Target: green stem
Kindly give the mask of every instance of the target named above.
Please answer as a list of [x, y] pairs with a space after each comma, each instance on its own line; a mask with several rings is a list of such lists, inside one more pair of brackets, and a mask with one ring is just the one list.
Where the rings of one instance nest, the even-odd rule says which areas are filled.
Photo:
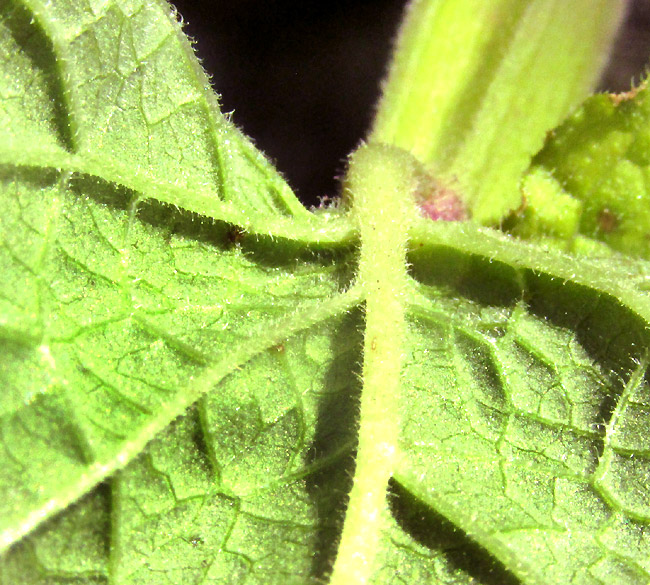
[[364, 346], [363, 389], [360, 406], [359, 437], [355, 474], [337, 557], [331, 578], [331, 585], [360, 585], [368, 582], [375, 568], [374, 563], [383, 530], [388, 517], [387, 484], [395, 469], [398, 457], [398, 406], [405, 326], [403, 297], [407, 284], [406, 257], [408, 225], [413, 212], [412, 193], [416, 185], [415, 162], [411, 155], [395, 147], [375, 145], [362, 147], [352, 157], [347, 178], [347, 193], [352, 197], [361, 237], [359, 284], [366, 293], [366, 322]]
[[461, 194], [477, 223], [498, 224], [505, 215], [520, 206], [519, 182], [533, 155], [542, 148], [548, 130], [558, 125], [565, 116], [589, 94], [603, 66], [625, 7], [624, 0], [411, 0], [399, 37], [395, 53], [371, 133], [371, 140], [393, 144], [412, 152], [440, 181]]

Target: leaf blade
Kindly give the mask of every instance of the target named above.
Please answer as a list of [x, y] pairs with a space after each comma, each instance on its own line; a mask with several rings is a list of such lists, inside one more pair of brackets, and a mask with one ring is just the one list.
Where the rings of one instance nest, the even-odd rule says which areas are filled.
[[[647, 484], [643, 478], [646, 456], [635, 431], [646, 424], [647, 412], [639, 398], [647, 393], [643, 353], [648, 344], [645, 320], [620, 307], [615, 297], [608, 298], [577, 286], [476, 258], [466, 263], [458, 280], [431, 280], [409, 312], [410, 349], [414, 357], [408, 361], [402, 415], [405, 421], [401, 442], [406, 458], [394, 477], [405, 489], [461, 528], [526, 583], [560, 583], [607, 579], [630, 583], [647, 579], [643, 539], [623, 558], [602, 540], [607, 533], [608, 543], [632, 533], [641, 534], [649, 519], [643, 512]], [[610, 428], [625, 428], [616, 418], [631, 388], [639, 389], [627, 421], [628, 437], [610, 453], [602, 447]], [[493, 283], [490, 292], [472, 284], [489, 279]], [[635, 499], [627, 485], [638, 489]]]

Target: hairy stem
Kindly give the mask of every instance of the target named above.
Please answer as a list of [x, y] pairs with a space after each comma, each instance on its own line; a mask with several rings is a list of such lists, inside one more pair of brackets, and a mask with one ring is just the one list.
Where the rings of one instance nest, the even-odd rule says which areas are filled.
[[387, 484], [394, 471], [398, 456], [397, 444], [399, 425], [397, 412], [405, 325], [403, 296], [406, 289], [407, 276], [405, 263], [407, 226], [413, 209], [412, 194], [416, 184], [414, 159], [403, 150], [383, 145], [362, 146], [352, 157], [347, 178], [347, 190], [353, 201], [361, 237], [359, 282], [366, 294], [366, 324], [364, 346], [363, 389], [360, 406], [358, 451], [356, 469], [337, 558], [331, 579], [331, 585], [358, 585], [367, 583], [374, 570], [374, 562], [388, 514], [386, 495]]

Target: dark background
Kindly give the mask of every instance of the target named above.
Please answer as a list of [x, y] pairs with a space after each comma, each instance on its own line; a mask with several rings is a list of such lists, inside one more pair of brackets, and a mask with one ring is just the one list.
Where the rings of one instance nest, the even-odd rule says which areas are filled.
[[[304, 203], [314, 206], [322, 196], [337, 194], [336, 176], [343, 172], [345, 157], [365, 135], [370, 123], [391, 48], [406, 0], [230, 0], [171, 0], [185, 20], [185, 32], [196, 41], [197, 53], [221, 97], [222, 111], [234, 113], [234, 120], [275, 163]], [[650, 58], [650, 0], [631, 0], [626, 24], [620, 34], [611, 63], [602, 80], [601, 89], [624, 91], [630, 89], [632, 79], [638, 80]]]

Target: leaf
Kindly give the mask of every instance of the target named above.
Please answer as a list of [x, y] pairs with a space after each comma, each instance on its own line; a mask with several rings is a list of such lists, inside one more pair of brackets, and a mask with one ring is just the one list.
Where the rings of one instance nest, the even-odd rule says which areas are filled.
[[[309, 346], [297, 348], [291, 359], [315, 360], [325, 377], [331, 360], [329, 320], [358, 301], [358, 293], [342, 294], [350, 278], [345, 264], [333, 266], [330, 257], [349, 253], [318, 253], [284, 242], [267, 255], [263, 244], [218, 221], [235, 211], [240, 216], [239, 229], [251, 229], [259, 218], [279, 218], [278, 226], [292, 216], [292, 237], [300, 238], [300, 224], [317, 240], [329, 230], [328, 214], [314, 218], [302, 208], [268, 164], [220, 114], [167, 6], [155, 3], [106, 3], [84, 8], [75, 3], [58, 3], [55, 14], [34, 3], [5, 5], [3, 42], [27, 73], [16, 95], [27, 94], [38, 106], [6, 98], [3, 181], [2, 264], [9, 277], [2, 282], [3, 383], [10, 391], [2, 400], [2, 545], [4, 549], [49, 517], [68, 506], [141, 453], [145, 445], [223, 377], [253, 375], [237, 371], [256, 354], [276, 351], [292, 333], [312, 329]], [[289, 376], [284, 399], [274, 390], [269, 403], [258, 409], [255, 396], [250, 396], [251, 417], [261, 428], [252, 438], [258, 441], [282, 428], [275, 419], [285, 416], [295, 444], [286, 440], [294, 455], [276, 463], [278, 478], [299, 470], [314, 426], [304, 410], [313, 416], [321, 393], [309, 401], [295, 392]], [[46, 574], [63, 578], [73, 570], [93, 565], [89, 578], [137, 573], [117, 544], [147, 531], [136, 523], [123, 537], [113, 525], [111, 559], [85, 561], [83, 550], [53, 551], [48, 535], [42, 544], [24, 544], [17, 554], [36, 555], [30, 562], [36, 582]], [[214, 484], [222, 464], [213, 457], [211, 471], [188, 492], [195, 497], [210, 484], [209, 497], [231, 489]], [[108, 499], [91, 500], [97, 509], [118, 509], [122, 480], [115, 479]], [[172, 208], [166, 201], [200, 212], [210, 205], [213, 219]], [[104, 96], [92, 125], [90, 94]], [[77, 134], [67, 142], [56, 130], [69, 122]], [[206, 152], [233, 159], [224, 175], [221, 162]], [[32, 125], [31, 111], [49, 112]], [[164, 106], [165, 114], [154, 120], [149, 112]], [[212, 422], [202, 421], [207, 436]], [[115, 58], [123, 50], [127, 63]], [[180, 64], [170, 73], [168, 62]], [[106, 551], [101, 539], [95, 550]], [[271, 378], [261, 390], [274, 386]]]
[[648, 232], [650, 224], [647, 183], [649, 160], [647, 155], [649, 106], [648, 93], [644, 83], [627, 94], [612, 95], [604, 94], [593, 96], [552, 134], [543, 150], [536, 156], [531, 174], [542, 171], [551, 175], [564, 192], [579, 206], [576, 234], [580, 235], [572, 245], [579, 251], [589, 243], [588, 238], [605, 244], [609, 247], [626, 253], [646, 257], [650, 255]]
[[[0, 162], [29, 166], [47, 166], [95, 176], [151, 197], [217, 219], [230, 220], [245, 228], [286, 235], [289, 217], [298, 216], [304, 221], [290, 223], [292, 235], [306, 223], [309, 228], [297, 232], [305, 238], [328, 239], [328, 230], [316, 221], [321, 232], [316, 232], [309, 215], [274, 169], [229, 120], [219, 113], [216, 98], [170, 8], [163, 2], [95, 2], [84, 8], [72, 1], [57, 2], [56, 7], [38, 0], [4, 3], [3, 54], [15, 56], [7, 66], [3, 105], [3, 139]], [[335, 240], [346, 229], [333, 227]]]
[[421, 161], [397, 147], [372, 143], [353, 154], [345, 181], [350, 210], [305, 211], [278, 174], [216, 107], [216, 99], [167, 5], [157, 1], [36, 2], [5, 2], [1, 8], [0, 175], [4, 212], [0, 218], [0, 342], [2, 346], [0, 418], [0, 583], [7, 584], [330, 583], [637, 583], [648, 578], [647, 381], [650, 263], [620, 255], [576, 258], [538, 242], [525, 242], [468, 222], [432, 222], [420, 214], [417, 199], [423, 176]]
[[[645, 497], [645, 448], [637, 437], [628, 443], [629, 429], [638, 425], [648, 387], [642, 377], [648, 365], [644, 354], [648, 342], [644, 326], [632, 316], [624, 313], [604, 297], [586, 295], [585, 290], [523, 273], [519, 291], [515, 281], [472, 261], [467, 268], [473, 273], [487, 272], [498, 284], [487, 302], [455, 301], [453, 311], [432, 311], [428, 302], [412, 317], [412, 344], [419, 354], [433, 357], [412, 364], [404, 399], [407, 404], [418, 404], [418, 418], [405, 407], [403, 445], [407, 458], [395, 477], [408, 491], [423, 499], [498, 557], [526, 583], [599, 582], [640, 582], [647, 579], [643, 538], [621, 556], [615, 542], [643, 532], [648, 519]], [[464, 277], [462, 288], [473, 290], [472, 277]], [[418, 425], [423, 415], [436, 425]], [[609, 439], [619, 436], [615, 449]]]

